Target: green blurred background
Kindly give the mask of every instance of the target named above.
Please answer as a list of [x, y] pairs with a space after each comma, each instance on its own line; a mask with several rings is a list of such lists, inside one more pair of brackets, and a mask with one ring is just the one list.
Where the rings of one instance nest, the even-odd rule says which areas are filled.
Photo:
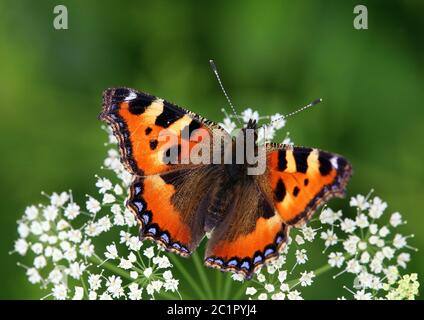
[[[16, 222], [28, 204], [41, 201], [40, 190], [51, 192], [72, 189], [77, 199], [83, 202], [85, 193], [94, 193], [94, 174], [98, 172], [106, 151], [104, 144], [106, 137], [97, 118], [100, 110], [102, 90], [112, 86], [129, 86], [166, 98], [214, 120], [222, 119], [221, 109], [226, 103], [209, 67], [208, 59], [215, 59], [226, 87], [238, 108], [253, 107], [263, 114], [286, 113], [319, 97], [325, 100], [319, 107], [290, 119], [287, 128], [297, 145], [313, 146], [343, 154], [353, 162], [355, 172], [347, 194], [366, 193], [372, 188], [389, 204], [388, 212], [401, 211], [408, 221], [402, 233], [417, 235], [410, 243], [415, 247], [424, 248], [424, 216], [421, 204], [424, 188], [424, 104], [424, 2], [420, 0], [396, 1], [209, 1], [66, 1], [0, 0], [0, 59], [1, 155], [0, 160], [1, 187], [0, 298], [39, 298], [44, 294], [28, 283], [22, 269], [16, 266], [17, 256], [8, 255], [17, 236]], [[305, 298], [326, 298], [347, 293], [328, 274], [306, 293]], [[359, 3], [367, 5], [369, 13], [369, 30], [353, 29], [353, 7]], [[53, 29], [53, 7], [59, 4], [67, 5], [69, 15], [69, 30]], [[423, 281], [424, 258], [421, 251], [413, 255], [409, 271], [419, 272]], [[321, 247], [317, 243], [313, 257], [322, 262]]]

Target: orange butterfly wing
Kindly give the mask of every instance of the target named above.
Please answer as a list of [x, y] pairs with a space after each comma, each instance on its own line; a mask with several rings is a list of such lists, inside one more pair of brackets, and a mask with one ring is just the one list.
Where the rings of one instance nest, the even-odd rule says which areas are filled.
[[341, 156], [316, 149], [297, 147], [270, 145], [272, 150], [268, 153], [268, 177], [273, 202], [276, 209], [284, 222], [289, 225], [300, 226], [307, 222], [318, 207], [333, 197], [343, 197], [347, 183], [352, 173], [352, 169], [350, 163]]
[[[177, 169], [175, 165], [163, 161], [163, 157], [167, 151], [163, 149], [167, 141], [160, 138], [161, 132], [165, 133], [175, 140], [178, 145], [174, 145], [178, 150], [180, 158], [184, 155], [188, 155], [192, 147], [203, 139], [206, 135], [210, 136], [212, 127], [217, 125], [193, 113], [164, 100], [132, 89], [122, 88], [113, 88], [105, 91], [103, 95], [103, 111], [99, 117], [108, 123], [112, 128], [119, 143], [121, 159], [127, 170], [137, 175], [151, 175]], [[181, 150], [184, 129], [188, 134], [190, 140], [187, 144], [189, 149], [187, 153]]]
[[[209, 142], [202, 139], [206, 136], [210, 137], [212, 128], [220, 128], [216, 124], [160, 98], [131, 89], [125, 88], [113, 88], [105, 91], [103, 95], [103, 111], [99, 117], [111, 126], [118, 141], [122, 162], [127, 170], [135, 175], [135, 179], [131, 186], [127, 203], [128, 208], [134, 213], [140, 225], [140, 238], [153, 240], [167, 249], [184, 256], [190, 255], [204, 236], [202, 212], [199, 207], [210, 185], [202, 165], [194, 165], [189, 161], [184, 164], [184, 158], [196, 144]], [[176, 141], [173, 146], [178, 152], [178, 164], [163, 162], [163, 154], [166, 154], [165, 141], [161, 141], [159, 137], [162, 131], [167, 129], [167, 134]], [[189, 137], [187, 154], [183, 150], [184, 129]]]

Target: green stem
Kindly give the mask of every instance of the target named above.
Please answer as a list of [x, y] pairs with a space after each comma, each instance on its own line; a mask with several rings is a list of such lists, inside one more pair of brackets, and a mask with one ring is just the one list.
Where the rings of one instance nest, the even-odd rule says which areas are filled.
[[183, 276], [185, 280], [189, 283], [192, 288], [201, 299], [207, 299], [207, 298], [201, 289], [195, 281], [194, 281], [192, 277], [175, 255], [168, 255], [169, 258], [175, 266], [180, 272]]
[[226, 274], [226, 278], [223, 290], [223, 293], [221, 299], [222, 299], [226, 300], [231, 298], [230, 295], [230, 293], [233, 281], [230, 275]]
[[205, 269], [197, 251], [196, 251], [193, 256], [194, 264], [199, 276], [203, 286], [205, 289], [207, 293], [208, 298], [211, 299], [213, 298], [213, 292], [205, 272]]
[[108, 270], [129, 280], [133, 281], [135, 279], [131, 278], [131, 277], [129, 273], [125, 271], [111, 263], [110, 263], [107, 261], [103, 262], [98, 256], [92, 256], [88, 258], [90, 261], [98, 265], [101, 264], [101, 267], [103, 267]]

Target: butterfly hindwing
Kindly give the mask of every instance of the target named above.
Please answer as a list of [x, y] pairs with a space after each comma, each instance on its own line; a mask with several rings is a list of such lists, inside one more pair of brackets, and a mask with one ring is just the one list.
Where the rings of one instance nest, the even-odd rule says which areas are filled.
[[200, 168], [175, 171], [142, 177], [137, 177], [131, 186], [127, 205], [136, 216], [140, 225], [140, 238], [153, 240], [169, 251], [175, 252], [183, 256], [189, 256], [198, 245], [204, 235], [204, 224], [206, 208], [208, 204], [205, 195], [209, 192], [208, 171], [205, 167]]
[[[103, 95], [103, 111], [100, 118], [110, 124], [118, 141], [123, 165], [132, 173], [138, 175], [148, 175], [160, 173], [176, 169], [176, 165], [162, 160], [169, 153], [171, 148], [165, 150], [164, 146], [167, 142], [160, 138], [160, 133], [165, 133], [175, 139], [177, 144], [172, 147], [177, 150], [179, 157], [189, 154], [181, 151], [182, 133], [185, 129], [191, 139], [188, 145], [190, 149], [198, 142], [202, 141], [202, 136], [210, 135], [211, 128], [217, 125], [193, 113], [157, 97], [127, 88], [113, 88], [105, 91]], [[199, 137], [193, 137], [196, 133]]]
[[223, 220], [216, 226], [208, 243], [205, 258], [205, 264], [210, 267], [218, 268], [222, 271], [230, 271], [243, 274], [246, 278], [250, 278], [254, 272], [266, 262], [276, 258], [287, 240], [288, 232], [289, 228], [275, 211], [272, 204], [267, 200], [259, 190], [254, 178], [251, 183], [243, 184], [243, 183], [236, 187], [230, 196], [232, 200], [232, 205], [225, 211]]
[[352, 173], [351, 165], [341, 156], [316, 149], [278, 145], [269, 145], [270, 150], [267, 156], [267, 173], [269, 181], [268, 191], [269, 197], [273, 199], [274, 206], [285, 223], [296, 226], [300, 226], [307, 222], [319, 206], [333, 197], [343, 197], [346, 185]]

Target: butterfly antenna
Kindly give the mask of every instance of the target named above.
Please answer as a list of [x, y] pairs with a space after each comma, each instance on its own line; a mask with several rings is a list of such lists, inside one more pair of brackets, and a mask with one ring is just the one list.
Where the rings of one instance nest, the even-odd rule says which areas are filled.
[[224, 95], [230, 106], [235, 117], [241, 126], [241, 122], [234, 106], [225, 89], [223, 85], [217, 69], [215, 64], [213, 60], [209, 60], [212, 70], [214, 73], [220, 86], [222, 91], [223, 91]]
[[303, 111], [316, 105], [323, 101], [321, 100], [323, 99], [319, 98], [304, 106], [292, 112], [285, 115], [283, 115], [277, 118], [270, 122], [270, 124], [272, 124], [282, 119], [285, 119]]

